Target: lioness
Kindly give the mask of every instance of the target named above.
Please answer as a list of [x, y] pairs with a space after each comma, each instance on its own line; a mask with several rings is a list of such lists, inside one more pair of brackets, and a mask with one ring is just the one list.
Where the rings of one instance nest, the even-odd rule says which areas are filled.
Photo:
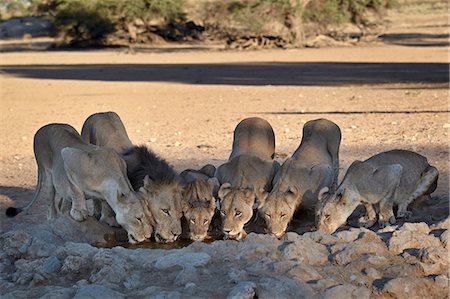
[[301, 143], [292, 156], [285, 161], [275, 176], [273, 182], [273, 188], [265, 201], [258, 211], [265, 220], [268, 232], [279, 238], [284, 234], [296, 210], [300, 208], [307, 209], [314, 209], [317, 203], [319, 191], [322, 187], [327, 186], [334, 190], [337, 182], [339, 167], [339, 160], [338, 156], [341, 137], [341, 132], [339, 127], [334, 123], [326, 119], [319, 119], [306, 122], [304, 126]]
[[422, 196], [429, 196], [437, 188], [438, 170], [434, 167], [429, 165], [426, 158], [414, 152], [403, 150], [394, 150], [378, 154], [362, 162], [358, 161], [353, 162], [347, 171], [342, 182], [334, 193], [329, 193], [326, 186], [320, 192], [320, 200], [317, 212], [317, 228], [331, 233], [345, 223], [348, 218], [358, 205], [363, 204], [366, 209], [366, 215], [363, 219], [363, 225], [369, 227], [376, 223], [376, 213], [374, 209], [374, 205], [380, 208], [378, 221], [381, 227], [386, 226], [389, 222], [393, 224], [396, 220], [393, 213], [393, 206], [398, 205], [397, 218], [411, 215], [406, 206], [416, 199]]
[[38, 167], [38, 181], [32, 201], [25, 208], [8, 208], [6, 214], [11, 217], [29, 209], [36, 200], [43, 197], [48, 199], [48, 219], [53, 218], [56, 212], [55, 201], [55, 196], [72, 202], [70, 214], [76, 221], [84, 221], [88, 214], [86, 205], [85, 196], [97, 198], [107, 201], [116, 214], [116, 220], [128, 233], [129, 243], [141, 242], [151, 236], [151, 229], [144, 215], [142, 206], [137, 194], [132, 189], [130, 182], [126, 177], [126, 164], [115, 151], [87, 144], [83, 141], [77, 131], [69, 125], [63, 124], [49, 124], [39, 129], [34, 138], [34, 152]]
[[[181, 231], [181, 193], [182, 189], [177, 175], [169, 165], [144, 146], [134, 146], [130, 140], [123, 124], [119, 116], [113, 112], [92, 114], [86, 121], [83, 126], [82, 134], [85, 140], [100, 146], [110, 147], [116, 150], [126, 162], [127, 168], [127, 173], [134, 190], [142, 192], [146, 198], [146, 210], [153, 226], [154, 237], [157, 242], [172, 242], [176, 240]], [[109, 214], [107, 206], [102, 206], [102, 218], [108, 219], [107, 215]]]
[[88, 117], [84, 123], [81, 131], [81, 135], [84, 141], [91, 144], [94, 144], [101, 147], [107, 147], [116, 150], [116, 152], [120, 153], [126, 149], [134, 146], [129, 138], [124, 125], [119, 116], [114, 112], [104, 112], [102, 113], [96, 113]]
[[241, 240], [245, 233], [243, 229], [245, 224], [252, 218], [254, 209], [265, 200], [270, 190], [273, 177], [279, 167], [279, 163], [273, 160], [275, 149], [275, 136], [272, 127], [266, 120], [254, 117], [242, 120], [237, 126], [234, 132], [234, 137], [232, 151], [228, 161], [216, 169], [216, 175], [221, 185], [218, 194], [220, 201], [220, 210], [223, 226], [222, 230], [226, 238]]

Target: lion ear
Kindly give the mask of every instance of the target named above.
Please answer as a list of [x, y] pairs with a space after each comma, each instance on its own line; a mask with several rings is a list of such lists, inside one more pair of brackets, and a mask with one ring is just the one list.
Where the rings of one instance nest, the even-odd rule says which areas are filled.
[[319, 192], [318, 197], [318, 201], [322, 201], [326, 199], [325, 198], [329, 195], [329, 188], [326, 186], [322, 188], [321, 189]]
[[222, 200], [223, 200], [225, 196], [231, 192], [231, 184], [229, 183], [225, 183], [221, 185], [218, 192], [218, 197]]
[[267, 198], [269, 194], [269, 192], [265, 191], [265, 189], [264, 188], [260, 188], [258, 194], [256, 195], [256, 199], [254, 205], [253, 204], [253, 209], [255, 209], [262, 208], [264, 205]]

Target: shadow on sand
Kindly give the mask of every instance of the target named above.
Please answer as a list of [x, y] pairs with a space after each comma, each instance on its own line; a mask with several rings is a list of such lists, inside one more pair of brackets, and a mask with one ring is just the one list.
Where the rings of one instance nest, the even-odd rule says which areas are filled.
[[368, 84], [397, 83], [449, 83], [449, 63], [375, 63], [353, 62], [248, 62], [244, 63], [179, 64], [78, 64], [56, 65], [9, 65], [1, 67], [1, 72], [9, 75], [28, 78], [66, 80], [114, 81], [133, 82], [168, 82], [194, 84], [241, 85], [256, 86], [264, 85], [291, 86], [330, 86]]

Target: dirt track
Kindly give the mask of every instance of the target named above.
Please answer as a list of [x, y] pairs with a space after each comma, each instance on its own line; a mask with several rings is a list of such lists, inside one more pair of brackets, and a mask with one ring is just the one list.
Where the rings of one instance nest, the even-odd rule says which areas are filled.
[[[90, 114], [101, 111], [116, 111], [122, 118], [134, 143], [147, 143], [155, 151], [164, 157], [179, 170], [211, 163], [218, 165], [227, 159], [231, 146], [233, 129], [241, 119], [251, 116], [259, 116], [268, 119], [276, 132], [277, 156], [280, 161], [293, 152], [300, 142], [302, 125], [308, 120], [323, 117], [333, 120], [341, 127], [343, 134], [341, 149], [341, 177], [352, 160], [366, 158], [381, 151], [397, 148], [414, 150], [428, 157], [431, 164], [437, 166], [441, 173], [435, 198], [448, 199], [448, 128], [449, 124], [448, 99], [448, 39], [444, 39], [448, 31], [439, 24], [447, 20], [441, 16], [420, 27], [398, 25], [384, 38], [387, 42], [357, 47], [287, 50], [271, 50], [255, 52], [225, 52], [192, 47], [179, 47], [136, 50], [135, 55], [123, 50], [82, 51], [5, 51], [1, 54], [1, 107], [0, 134], [2, 142], [0, 157], [0, 206], [2, 210], [11, 205], [21, 205], [31, 200], [36, 178], [36, 168], [32, 147], [34, 133], [43, 125], [53, 122], [69, 123], [80, 131], [83, 122]], [[44, 214], [43, 203], [38, 203], [28, 216], [21, 216], [21, 221], [37, 222], [40, 215]], [[2, 218], [1, 229], [5, 232], [16, 220]], [[406, 32], [406, 43], [401, 43], [402, 32]], [[411, 36], [422, 41], [410, 44]], [[445, 43], [436, 43], [433, 38], [442, 40], [443, 36]]]

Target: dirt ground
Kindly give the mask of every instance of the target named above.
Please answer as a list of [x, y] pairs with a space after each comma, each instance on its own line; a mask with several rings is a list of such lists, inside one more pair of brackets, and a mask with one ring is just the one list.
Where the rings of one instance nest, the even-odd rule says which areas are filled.
[[[85, 119], [94, 112], [115, 111], [120, 115], [133, 142], [137, 144], [147, 144], [179, 170], [211, 163], [217, 166], [227, 159], [231, 148], [233, 130], [239, 121], [246, 117], [257, 116], [267, 119], [275, 130], [277, 159], [281, 162], [294, 151], [300, 142], [302, 126], [307, 120], [325, 117], [339, 124], [343, 134], [340, 153], [341, 177], [352, 161], [367, 158], [379, 152], [397, 148], [413, 150], [423, 154], [440, 172], [438, 187], [433, 196], [440, 204], [441, 213], [448, 213], [449, 110], [448, 17], [445, 13], [425, 13], [409, 12], [400, 20], [393, 14], [391, 27], [379, 42], [353, 47], [285, 50], [268, 50], [252, 52], [219, 51], [215, 47], [174, 45], [155, 48], [137, 48], [132, 52], [126, 49], [79, 51], [41, 51], [38, 44], [46, 41], [37, 39], [34, 44], [21, 40], [0, 41], [1, 84], [0, 155], [0, 215], [8, 206], [21, 206], [31, 200], [36, 180], [36, 165], [33, 154], [33, 136], [38, 129], [49, 122], [68, 123], [80, 130]], [[44, 203], [37, 203], [29, 214], [11, 220], [1, 216], [1, 232], [7, 231], [16, 222], [39, 223], [45, 213]]]

